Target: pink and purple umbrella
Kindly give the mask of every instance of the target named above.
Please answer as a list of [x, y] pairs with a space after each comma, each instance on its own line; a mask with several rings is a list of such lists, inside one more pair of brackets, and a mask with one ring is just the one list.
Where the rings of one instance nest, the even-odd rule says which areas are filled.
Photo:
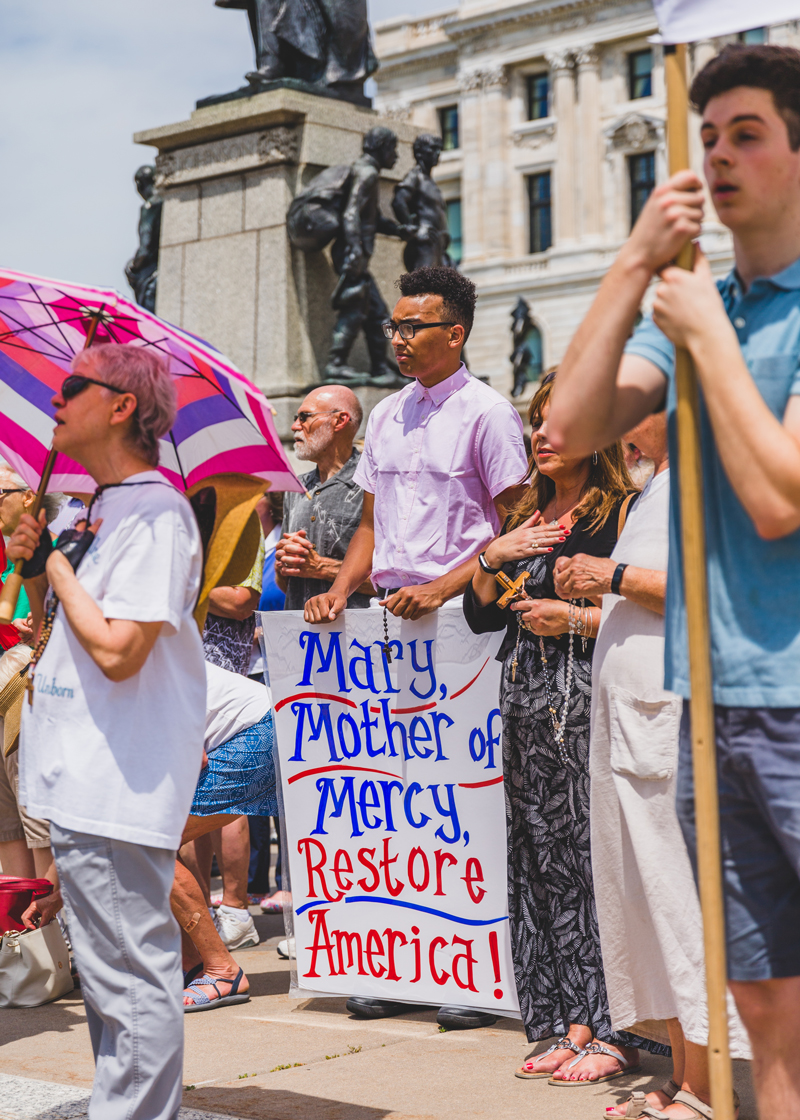
[[[70, 370], [71, 359], [84, 348], [92, 325], [96, 324], [94, 344], [113, 343], [150, 348], [167, 358], [178, 392], [178, 413], [171, 431], [161, 441], [159, 470], [181, 491], [212, 475], [233, 472], [253, 475], [270, 482], [272, 489], [303, 492], [276, 432], [270, 405], [265, 395], [209, 344], [163, 321], [116, 292], [55, 281], [0, 269], [0, 453], [34, 490], [38, 486], [48, 454], [54, 426], [51, 399]], [[59, 454], [47, 489], [84, 493], [95, 490], [95, 484], [77, 463]]]

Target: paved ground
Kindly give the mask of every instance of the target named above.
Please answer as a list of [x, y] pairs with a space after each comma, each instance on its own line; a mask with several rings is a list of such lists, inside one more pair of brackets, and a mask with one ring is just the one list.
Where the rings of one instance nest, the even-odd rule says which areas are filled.
[[[180, 1120], [209, 1120], [209, 1116], [282, 1120], [512, 1120], [531, 1114], [546, 1120], [600, 1120], [605, 1107], [624, 1097], [632, 1087], [654, 1088], [670, 1074], [669, 1061], [644, 1055], [642, 1073], [597, 1087], [561, 1088], [515, 1078], [512, 1071], [536, 1048], [527, 1043], [519, 1021], [504, 1019], [491, 1029], [440, 1033], [433, 1011], [418, 1011], [402, 1017], [365, 1024], [348, 1016], [342, 999], [291, 1001], [287, 998], [289, 962], [281, 961], [273, 948], [282, 934], [282, 918], [265, 916], [256, 919], [264, 941], [258, 948], [237, 954], [250, 979], [252, 998], [249, 1003], [186, 1017], [185, 1107]], [[94, 1071], [80, 993], [50, 1005], [28, 1010], [0, 1011], [0, 1120], [75, 1120], [86, 1115], [85, 1103]], [[736, 1062], [735, 1081], [742, 1100], [741, 1120], [756, 1120], [747, 1063]]]

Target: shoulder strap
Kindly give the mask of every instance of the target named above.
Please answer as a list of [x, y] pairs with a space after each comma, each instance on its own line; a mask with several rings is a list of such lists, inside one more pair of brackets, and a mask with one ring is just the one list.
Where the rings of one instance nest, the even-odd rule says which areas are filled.
[[627, 495], [620, 508], [618, 519], [618, 523], [617, 540], [621, 535], [623, 530], [631, 507], [640, 495], [640, 491], [633, 491]]

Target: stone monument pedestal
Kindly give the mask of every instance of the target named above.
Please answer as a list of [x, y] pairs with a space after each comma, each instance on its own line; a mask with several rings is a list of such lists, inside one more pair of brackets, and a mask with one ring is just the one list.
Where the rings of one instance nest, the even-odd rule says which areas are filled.
[[[277, 411], [276, 423], [282, 439], [290, 440], [289, 424], [299, 401], [326, 365], [334, 318], [329, 299], [337, 282], [328, 250], [307, 254], [292, 248], [285, 230], [286, 213], [295, 193], [327, 166], [352, 162], [360, 153], [363, 134], [377, 125], [389, 126], [398, 136], [398, 162], [392, 171], [382, 171], [381, 208], [390, 217], [392, 188], [413, 164], [412, 142], [420, 130], [408, 123], [385, 120], [374, 110], [281, 87], [246, 98], [198, 107], [187, 121], [135, 133], [135, 142], [158, 148], [156, 185], [164, 198], [156, 310], [159, 316], [205, 339], [229, 357], [268, 397]], [[401, 240], [378, 235], [371, 270], [390, 309], [397, 300], [394, 281], [403, 271]], [[367, 371], [370, 364], [361, 338], [350, 355], [352, 368]], [[387, 390], [358, 389], [366, 412]]]

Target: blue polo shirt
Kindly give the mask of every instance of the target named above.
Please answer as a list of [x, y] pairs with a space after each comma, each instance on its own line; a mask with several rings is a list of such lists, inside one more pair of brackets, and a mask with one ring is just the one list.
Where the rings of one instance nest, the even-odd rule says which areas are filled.
[[[800, 708], [800, 530], [777, 541], [762, 541], [730, 484], [717, 453], [708, 414], [701, 399], [701, 421], [714, 697], [717, 704], [733, 707]], [[776, 276], [757, 279], [745, 294], [734, 270], [717, 285], [738, 337], [742, 354], [758, 389], [773, 415], [782, 420], [790, 396], [800, 394], [800, 259]], [[671, 488], [670, 543], [666, 613], [665, 687], [687, 698], [690, 694], [680, 526], [680, 496], [677, 484]], [[646, 358], [660, 369], [669, 381], [667, 401], [670, 451], [673, 467], [677, 464], [675, 408], [674, 347], [649, 318], [643, 321], [626, 346], [626, 352]]]

